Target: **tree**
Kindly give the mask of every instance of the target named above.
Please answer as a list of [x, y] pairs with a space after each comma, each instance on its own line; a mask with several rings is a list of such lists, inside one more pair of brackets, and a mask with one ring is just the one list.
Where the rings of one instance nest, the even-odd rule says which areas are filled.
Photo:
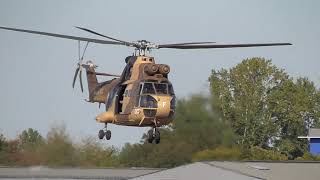
[[227, 146], [233, 144], [236, 137], [235, 136], [232, 130], [227, 122], [223, 122], [219, 117], [219, 115], [215, 109], [210, 106], [210, 97], [207, 97], [199, 95], [192, 95], [188, 100], [183, 99], [178, 101], [175, 118], [173, 124], [173, 128], [178, 136], [189, 144], [192, 144], [195, 148], [196, 151], [200, 150], [205, 149], [216, 147], [222, 144], [227, 145]]
[[146, 140], [141, 143], [143, 144], [126, 144], [121, 151], [119, 157], [121, 165], [127, 166], [163, 167], [164, 168], [172, 167], [192, 162], [192, 155], [196, 152], [211, 148], [217, 147], [222, 145], [227, 146], [234, 144], [236, 138], [230, 126], [226, 123], [221, 121], [214, 112], [209, 103], [210, 98], [199, 95], [194, 95], [189, 98], [180, 100], [177, 103], [176, 114], [172, 125], [166, 128], [161, 128], [161, 143], [157, 145], [149, 144]]
[[297, 139], [298, 136], [304, 135], [308, 135], [308, 129], [317, 126], [320, 117], [319, 110], [320, 103], [319, 98], [319, 92], [316, 88], [313, 83], [306, 78], [299, 78], [295, 81], [288, 81], [276, 90], [271, 93], [270, 97], [270, 101], [269, 105], [277, 124], [279, 128], [279, 132], [275, 142], [275, 146], [279, 148], [279, 150], [285, 153], [291, 159], [301, 156], [307, 151], [307, 141], [305, 140]]
[[3, 150], [4, 152], [4, 150], [7, 146], [7, 142], [5, 136], [4, 138], [3, 134], [0, 134], [0, 154]]
[[33, 149], [37, 146], [43, 143], [44, 141], [43, 137], [42, 137], [38, 131], [31, 128], [28, 129], [23, 131], [19, 136], [19, 138], [22, 148], [27, 149], [25, 148], [29, 148]]
[[266, 149], [272, 148], [285, 154], [291, 159], [301, 156], [307, 151], [307, 141], [296, 138], [301, 135], [307, 135], [309, 127], [319, 127], [320, 109], [320, 95], [314, 84], [306, 78], [299, 78], [295, 81], [291, 78], [282, 70], [271, 64], [271, 60], [267, 60], [263, 58], [252, 58], [243, 60], [240, 64], [230, 70], [222, 69], [218, 71], [213, 70], [209, 80], [213, 99], [212, 106], [220, 110], [222, 119], [231, 123], [234, 130], [240, 137], [239, 144], [249, 147], [260, 147]]
[[266, 147], [269, 143], [269, 141], [277, 132], [275, 125], [272, 121], [272, 112], [270, 112], [268, 104], [270, 92], [279, 87], [288, 80], [288, 75], [282, 70], [271, 64], [271, 60], [267, 60], [263, 58], [253, 58], [244, 60], [239, 64], [230, 70], [222, 69], [218, 71], [213, 70], [209, 79], [210, 83], [211, 91], [213, 97], [212, 106], [216, 109], [220, 110], [223, 120], [231, 123], [234, 130], [240, 137], [239, 143], [249, 147], [254, 146]]
[[45, 144], [41, 147], [40, 152], [42, 158], [45, 164], [53, 166], [73, 166], [77, 164], [79, 159], [76, 149], [76, 148], [73, 144], [69, 136], [66, 132], [66, 130], [65, 126], [57, 126], [51, 128], [47, 135], [47, 140]]
[[6, 158], [6, 152], [8, 145], [8, 143], [6, 139], [3, 134], [0, 134], [0, 164], [2, 164], [6, 162], [7, 161]]
[[84, 139], [81, 145], [77, 147], [77, 150], [81, 153], [79, 154], [80, 160], [80, 165], [85, 166], [89, 166], [108, 167], [114, 167], [119, 166], [118, 159], [117, 154], [118, 156], [118, 152], [116, 148], [112, 147], [104, 147], [101, 143], [97, 142], [96, 137], [88, 137]]

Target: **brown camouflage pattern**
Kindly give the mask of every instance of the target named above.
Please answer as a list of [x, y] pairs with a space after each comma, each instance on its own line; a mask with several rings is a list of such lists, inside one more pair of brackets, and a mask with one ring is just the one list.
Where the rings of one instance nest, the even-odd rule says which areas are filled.
[[[168, 79], [168, 75], [170, 68], [168, 65], [156, 64], [153, 57], [143, 56], [130, 56], [126, 58], [127, 64], [121, 76], [112, 80], [99, 83], [96, 76], [94, 67], [87, 68], [87, 76], [89, 95], [89, 102], [96, 103], [102, 103], [106, 105], [106, 111], [96, 117], [96, 121], [102, 123], [111, 123], [119, 125], [132, 126], [146, 126], [157, 127], [167, 125], [172, 122], [172, 120], [174, 113], [174, 109], [169, 105], [174, 95], [166, 94], [154, 94], [150, 95], [157, 101], [157, 108], [145, 108], [139, 107], [140, 86], [141, 82], [150, 81], [165, 83], [172, 85]], [[150, 109], [156, 111], [155, 115], [151, 117], [144, 114], [144, 109]], [[148, 72], [148, 67], [155, 64], [158, 68], [157, 72], [153, 74]], [[116, 89], [120, 89], [118, 95], [112, 96], [112, 93], [116, 91]], [[107, 108], [108, 102], [109, 101], [111, 102]]]

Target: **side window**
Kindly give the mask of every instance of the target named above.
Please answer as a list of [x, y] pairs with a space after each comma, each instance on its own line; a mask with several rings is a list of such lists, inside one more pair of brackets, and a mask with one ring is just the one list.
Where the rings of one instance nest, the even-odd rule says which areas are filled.
[[171, 95], [175, 95], [173, 87], [170, 83], [168, 86], [170, 96]]
[[124, 79], [129, 80], [130, 79], [132, 74], [132, 69], [134, 68], [130, 67], [128, 71], [126, 73], [126, 78]]
[[138, 90], [139, 94], [143, 93], [141, 92], [143, 84], [140, 84], [139, 87], [139, 92]]
[[138, 92], [138, 96], [137, 94], [136, 99], [135, 106], [138, 107], [140, 102], [139, 103], [140, 99], [140, 94], [142, 94], [142, 90], [143, 84], [140, 84], [139, 87]]

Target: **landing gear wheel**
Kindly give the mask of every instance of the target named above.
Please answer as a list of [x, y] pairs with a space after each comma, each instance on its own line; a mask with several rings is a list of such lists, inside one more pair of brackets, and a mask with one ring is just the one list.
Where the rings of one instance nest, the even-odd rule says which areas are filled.
[[155, 132], [154, 139], [156, 144], [159, 144], [160, 142], [160, 131], [156, 129]]
[[150, 143], [152, 143], [154, 138], [153, 133], [153, 129], [152, 129], [148, 131], [147, 136], [147, 141]]
[[105, 134], [106, 133], [102, 130], [99, 130], [98, 136], [100, 140], [104, 138]]
[[111, 139], [111, 132], [112, 131], [108, 130], [105, 132], [106, 139], [109, 140]]

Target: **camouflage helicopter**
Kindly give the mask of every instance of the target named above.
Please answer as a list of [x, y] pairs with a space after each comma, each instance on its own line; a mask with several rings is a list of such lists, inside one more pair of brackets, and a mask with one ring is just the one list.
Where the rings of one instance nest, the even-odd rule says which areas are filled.
[[[157, 145], [160, 141], [160, 132], [158, 128], [164, 125], [167, 125], [172, 122], [174, 116], [175, 110], [176, 99], [173, 87], [168, 78], [170, 67], [164, 64], [156, 64], [155, 60], [152, 56], [147, 56], [146, 53], [153, 49], [197, 49], [220, 48], [252, 47], [265, 46], [274, 46], [291, 45], [291, 43], [272, 43], [250, 44], [215, 44], [215, 42], [194, 42], [167, 44], [155, 44], [145, 40], [141, 40], [134, 42], [125, 41], [101, 34], [86, 28], [76, 27], [77, 28], [102, 37], [107, 39], [96, 39], [74, 36], [29, 30], [4, 27], [0, 27], [0, 29], [36, 34], [69, 39], [78, 41], [79, 49], [79, 59], [73, 80], [72, 87], [74, 87], [78, 74], [79, 76], [81, 90], [83, 93], [82, 72], [83, 68], [86, 72], [89, 96], [87, 102], [94, 103], [105, 104], [105, 111], [96, 117], [96, 121], [105, 124], [104, 128], [98, 131], [99, 140], [105, 138], [110, 141], [111, 136], [111, 131], [107, 129], [107, 124], [110, 123], [118, 125], [145, 127], [151, 127], [147, 134], [147, 141], [150, 143], [155, 142]], [[134, 54], [125, 58], [125, 67], [121, 75], [117, 75], [105, 73], [96, 72], [97, 66], [91, 61], [83, 62], [84, 55], [89, 43], [93, 43], [126, 46], [135, 48]], [[98, 83], [97, 76], [107, 76], [116, 77], [110, 80]], [[80, 56], [80, 42], [87, 42], [81, 58]]]

